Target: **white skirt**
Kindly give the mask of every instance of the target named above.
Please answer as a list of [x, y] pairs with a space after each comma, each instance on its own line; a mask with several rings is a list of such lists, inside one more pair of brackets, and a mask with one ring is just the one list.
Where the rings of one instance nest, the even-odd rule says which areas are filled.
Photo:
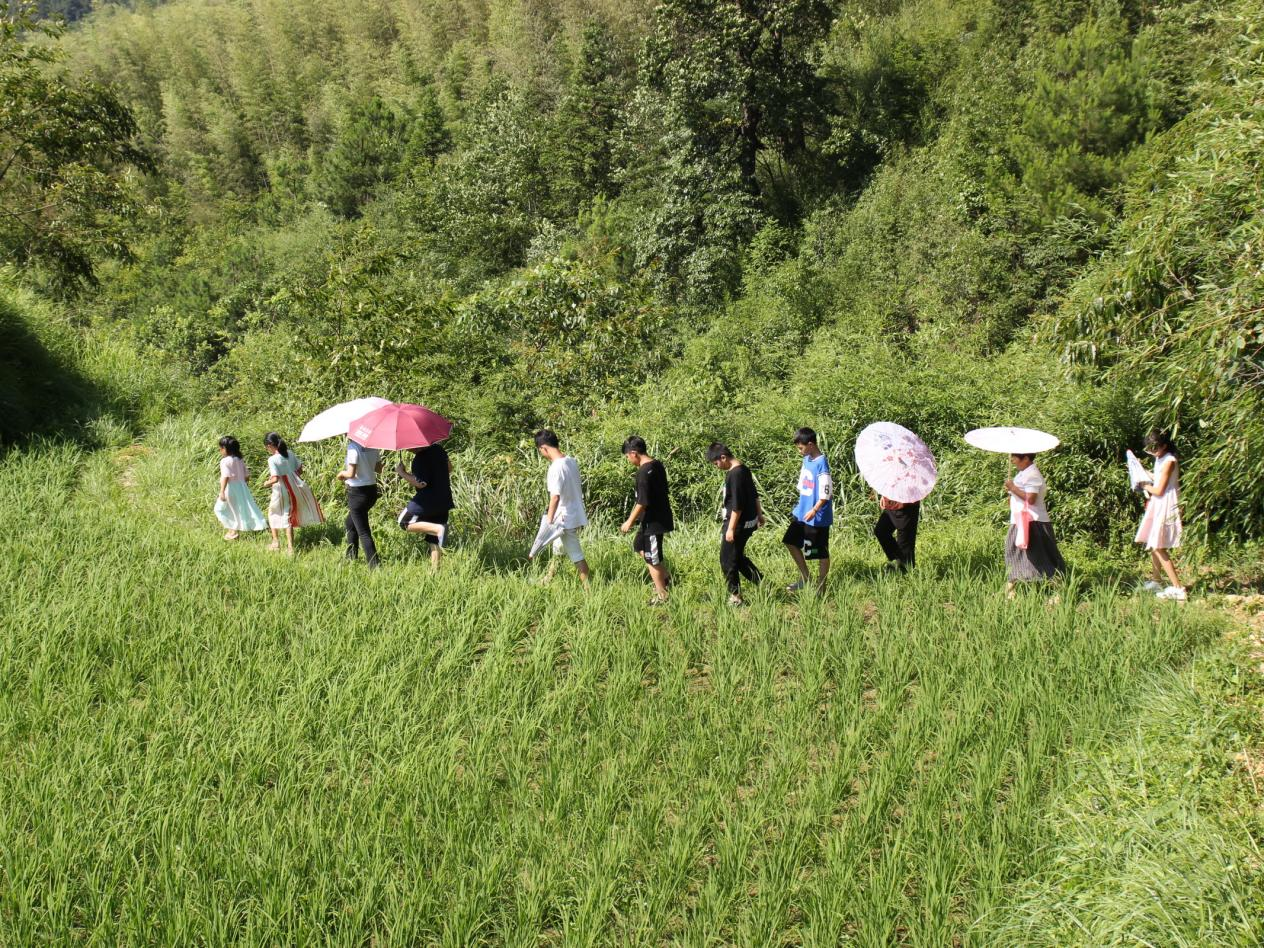
[[1176, 492], [1172, 491], [1157, 497], [1150, 498], [1134, 541], [1143, 545], [1148, 549], [1172, 549], [1180, 546], [1182, 531], [1182, 526], [1178, 498]]

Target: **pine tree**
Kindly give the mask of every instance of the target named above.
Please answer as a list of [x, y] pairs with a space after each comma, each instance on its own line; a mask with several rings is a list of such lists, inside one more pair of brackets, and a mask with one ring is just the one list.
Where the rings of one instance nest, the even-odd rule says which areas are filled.
[[406, 126], [399, 116], [380, 98], [374, 97], [354, 105], [329, 151], [320, 158], [317, 192], [333, 212], [347, 218], [356, 218], [380, 185], [395, 179], [405, 152]]

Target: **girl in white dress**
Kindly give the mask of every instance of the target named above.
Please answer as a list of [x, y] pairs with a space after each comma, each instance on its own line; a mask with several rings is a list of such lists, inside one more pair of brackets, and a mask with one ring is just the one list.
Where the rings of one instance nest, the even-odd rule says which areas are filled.
[[[1140, 485], [1142, 489], [1149, 495], [1144, 514], [1135, 539], [1136, 543], [1145, 545], [1151, 554], [1153, 577], [1144, 587], [1156, 592], [1159, 598], [1180, 601], [1186, 601], [1186, 592], [1177, 575], [1169, 550], [1179, 547], [1182, 533], [1182, 526], [1179, 505], [1179, 463], [1169, 435], [1165, 431], [1153, 430], [1146, 438], [1145, 451], [1156, 459], [1152, 483]], [[1165, 575], [1170, 584], [1165, 589], [1162, 584]]]
[[265, 483], [272, 491], [269, 507], [268, 518], [273, 540], [269, 548], [279, 551], [279, 531], [284, 529], [287, 537], [287, 552], [293, 554], [294, 528], [318, 525], [324, 522], [324, 516], [310, 489], [300, 477], [303, 468], [301, 460], [289, 450], [283, 439], [275, 431], [265, 435], [264, 444], [269, 454], [269, 477]]
[[216, 516], [227, 531], [223, 538], [229, 541], [236, 540], [242, 531], [257, 531], [267, 528], [267, 522], [255, 501], [248, 484], [248, 470], [242, 457], [240, 444], [234, 436], [225, 436], [218, 441], [221, 453], [219, 494], [214, 509]]

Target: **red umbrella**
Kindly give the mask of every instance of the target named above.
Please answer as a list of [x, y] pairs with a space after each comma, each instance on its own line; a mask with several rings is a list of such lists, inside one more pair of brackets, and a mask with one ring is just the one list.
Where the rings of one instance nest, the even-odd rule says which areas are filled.
[[348, 436], [364, 447], [389, 450], [399, 450], [429, 446], [448, 437], [451, 432], [452, 422], [422, 405], [406, 404], [389, 404], [376, 409], [351, 422], [348, 428]]

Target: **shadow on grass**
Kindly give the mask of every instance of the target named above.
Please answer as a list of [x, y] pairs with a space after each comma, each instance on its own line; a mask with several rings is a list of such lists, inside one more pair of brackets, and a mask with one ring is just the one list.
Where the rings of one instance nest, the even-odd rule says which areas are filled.
[[86, 421], [105, 412], [109, 403], [107, 395], [68, 364], [67, 360], [47, 347], [8, 300], [0, 299], [0, 367], [0, 448], [18, 445], [33, 439], [60, 438], [95, 446], [96, 442]]

